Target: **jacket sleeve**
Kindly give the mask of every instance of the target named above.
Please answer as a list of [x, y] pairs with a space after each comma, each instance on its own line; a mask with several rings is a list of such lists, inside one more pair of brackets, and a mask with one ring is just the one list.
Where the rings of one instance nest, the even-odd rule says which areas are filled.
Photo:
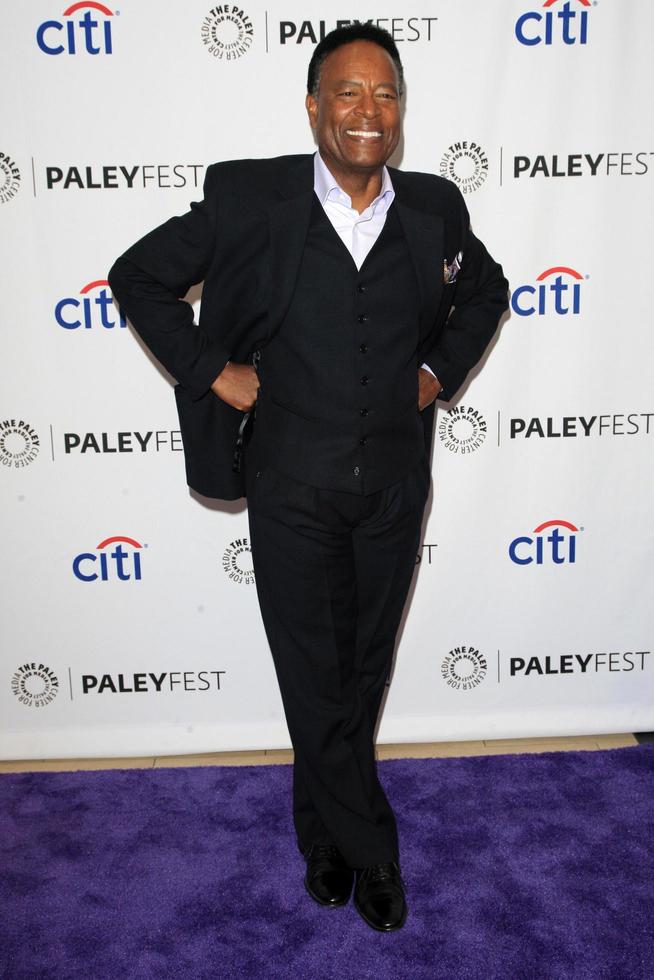
[[194, 401], [205, 394], [228, 360], [228, 353], [195, 323], [192, 306], [182, 299], [191, 286], [203, 281], [215, 253], [217, 212], [217, 167], [208, 167], [204, 183], [203, 201], [191, 203], [190, 211], [182, 216], [172, 218], [143, 237], [116, 260], [108, 275], [109, 284], [120, 306], [143, 341], [161, 363], [189, 392]]
[[454, 288], [451, 312], [435, 343], [424, 354], [423, 359], [436, 376], [443, 387], [438, 397], [446, 401], [451, 400], [465, 379], [468, 372], [480, 359], [498, 327], [500, 318], [508, 306], [508, 285], [501, 266], [492, 259], [482, 242], [470, 230], [470, 218], [462, 195], [458, 191], [461, 223], [461, 267], [454, 286], [444, 286], [446, 290]]

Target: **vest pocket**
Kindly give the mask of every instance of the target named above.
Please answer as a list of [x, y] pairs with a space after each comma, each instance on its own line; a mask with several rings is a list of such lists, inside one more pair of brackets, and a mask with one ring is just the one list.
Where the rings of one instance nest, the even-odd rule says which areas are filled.
[[317, 421], [316, 417], [309, 416], [303, 411], [294, 405], [280, 400], [274, 395], [270, 395], [271, 402], [283, 410], [297, 417], [309, 422], [315, 422]]

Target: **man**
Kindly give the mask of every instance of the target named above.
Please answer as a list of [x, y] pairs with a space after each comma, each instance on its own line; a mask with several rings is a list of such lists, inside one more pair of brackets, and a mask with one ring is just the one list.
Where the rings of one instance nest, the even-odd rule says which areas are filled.
[[[306, 108], [320, 151], [315, 155], [221, 163], [208, 168], [202, 202], [147, 235], [116, 262], [109, 277], [113, 291], [139, 334], [175, 378], [189, 485], [205, 495], [231, 499], [246, 493], [257, 590], [295, 752], [293, 806], [298, 843], [307, 861], [305, 884], [313, 899], [328, 907], [346, 904], [354, 885], [355, 906], [369, 926], [386, 932], [401, 927], [407, 915], [394, 814], [376, 775], [373, 738], [396, 635], [418, 552], [422, 515], [430, 484], [429, 454], [435, 398], [451, 399], [489, 342], [506, 307], [507, 285], [501, 270], [470, 230], [467, 211], [457, 187], [433, 175], [404, 173], [384, 167], [399, 142], [403, 72], [391, 35], [373, 26], [358, 24], [332, 32], [318, 45], [310, 62]], [[191, 286], [204, 279], [200, 324], [194, 325], [192, 309], [180, 300]]]

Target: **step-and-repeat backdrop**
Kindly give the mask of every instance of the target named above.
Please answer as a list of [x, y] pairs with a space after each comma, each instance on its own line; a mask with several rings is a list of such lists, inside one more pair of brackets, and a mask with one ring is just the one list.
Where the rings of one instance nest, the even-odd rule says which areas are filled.
[[653, 539], [654, 347], [651, 305], [654, 168], [653, 66], [654, 6], [649, 0], [435, 0], [332, 3], [254, 0], [211, 6], [209, 0], [109, 0], [105, 3], [33, 0], [12, 6], [3, 19], [0, 184], [2, 288], [0, 434], [2, 509], [2, 648], [0, 656], [0, 754], [6, 758], [199, 752], [289, 745], [280, 698], [257, 606], [244, 501], [221, 505], [189, 494], [170, 378], [150, 359], [114, 305], [105, 277], [115, 257], [142, 234], [200, 197], [205, 169], [212, 161], [311, 151], [313, 144], [304, 109], [306, 68], [317, 40], [340, 22], [372, 20], [393, 32], [406, 68], [405, 136], [395, 165], [445, 175], [465, 193], [475, 229], [505, 270], [512, 286], [511, 309], [480, 370], [475, 370], [455, 402], [438, 406], [433, 461], [434, 488], [379, 738], [387, 742], [645, 730], [654, 727]]

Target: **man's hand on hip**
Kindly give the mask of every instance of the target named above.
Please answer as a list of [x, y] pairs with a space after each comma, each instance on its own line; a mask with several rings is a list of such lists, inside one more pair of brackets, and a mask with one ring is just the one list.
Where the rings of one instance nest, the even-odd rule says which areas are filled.
[[211, 386], [212, 391], [221, 399], [239, 411], [246, 412], [252, 408], [257, 399], [259, 384], [257, 373], [254, 367], [250, 365], [228, 362]]
[[442, 389], [442, 386], [436, 377], [429, 371], [421, 367], [418, 370], [419, 394], [419, 410], [421, 411], [434, 401]]

